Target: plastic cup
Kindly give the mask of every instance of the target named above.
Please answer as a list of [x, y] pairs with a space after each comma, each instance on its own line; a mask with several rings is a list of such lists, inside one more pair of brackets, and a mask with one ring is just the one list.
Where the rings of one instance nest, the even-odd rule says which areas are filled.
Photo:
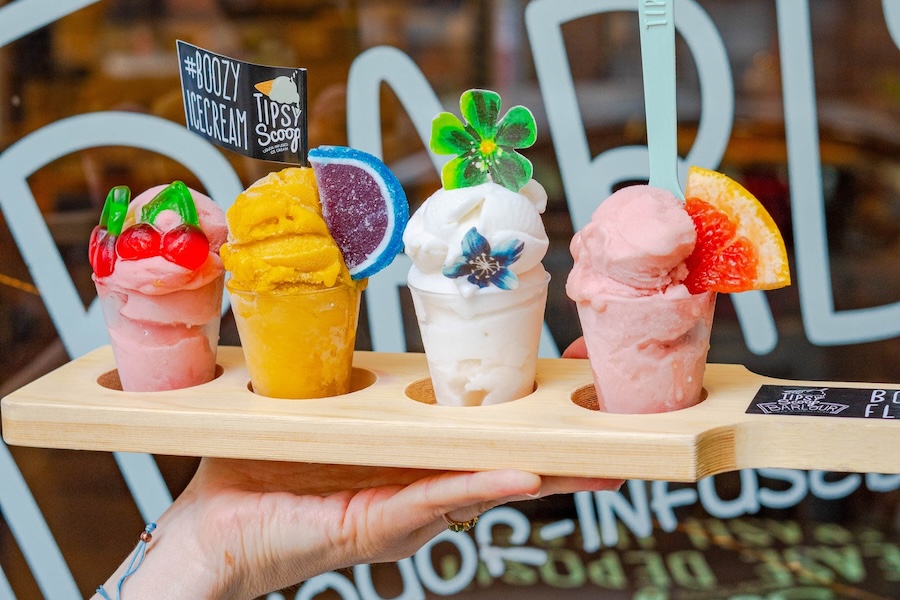
[[601, 299], [577, 304], [600, 410], [613, 413], [641, 414], [667, 412], [690, 407], [700, 402], [714, 311], [716, 293], [710, 292], [682, 298], [667, 298], [663, 296]]
[[329, 397], [348, 393], [350, 389], [353, 357], [360, 304], [361, 288], [339, 285], [331, 288], [288, 294], [271, 294], [246, 292], [228, 287], [232, 307], [254, 393], [268, 397], [290, 399], [307, 399]]
[[224, 274], [205, 285], [195, 289], [184, 289], [158, 295], [150, 295], [100, 283], [96, 287], [123, 391], [131, 392], [160, 391], [186, 388], [209, 382], [215, 377]]
[[437, 404], [452, 406], [474, 406], [496, 404], [518, 399], [534, 392], [537, 357], [546, 303], [549, 274], [542, 279], [529, 284], [522, 284], [516, 289], [487, 294], [476, 294], [468, 298], [456, 294], [436, 293], [409, 286], [413, 300]]

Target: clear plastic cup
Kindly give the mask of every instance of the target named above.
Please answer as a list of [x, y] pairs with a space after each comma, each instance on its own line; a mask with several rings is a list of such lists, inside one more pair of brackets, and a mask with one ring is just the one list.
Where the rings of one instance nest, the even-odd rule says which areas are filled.
[[546, 275], [542, 280], [521, 284], [514, 290], [504, 290], [486, 294], [476, 294], [468, 298], [455, 294], [437, 293], [410, 287], [437, 404], [455, 406], [473, 406], [495, 404], [519, 399], [534, 391], [537, 358], [550, 276]]
[[361, 294], [361, 288], [339, 285], [331, 288], [291, 294], [270, 294], [246, 292], [228, 287], [232, 308], [254, 392], [264, 396], [287, 399], [310, 399], [341, 395], [349, 392]]
[[215, 376], [224, 278], [224, 274], [199, 288], [179, 290], [159, 295], [150, 295], [97, 282], [96, 287], [123, 391], [137, 392], [173, 390], [195, 386], [211, 381]]
[[714, 291], [680, 298], [671, 298], [659, 295], [633, 298], [605, 298], [577, 304], [591, 368], [600, 410], [613, 413], [641, 414], [667, 412], [692, 406], [700, 402], [716, 297]]

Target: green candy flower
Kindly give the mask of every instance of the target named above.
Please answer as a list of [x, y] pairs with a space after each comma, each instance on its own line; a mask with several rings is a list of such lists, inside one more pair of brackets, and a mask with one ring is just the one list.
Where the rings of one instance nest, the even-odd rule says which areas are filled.
[[515, 150], [532, 146], [536, 139], [536, 126], [534, 117], [530, 110], [523, 106], [514, 106], [498, 121], [501, 105], [500, 97], [496, 92], [475, 89], [466, 91], [460, 98], [460, 107], [465, 123], [451, 113], [442, 112], [432, 121], [431, 150], [438, 154], [453, 154], [458, 155], [443, 167], [441, 176], [444, 189], [453, 189], [478, 185], [490, 180], [517, 193], [531, 179], [533, 170], [532, 163]]

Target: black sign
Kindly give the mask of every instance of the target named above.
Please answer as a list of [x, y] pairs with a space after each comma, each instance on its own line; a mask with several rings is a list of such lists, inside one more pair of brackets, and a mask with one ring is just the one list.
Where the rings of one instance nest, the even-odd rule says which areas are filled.
[[879, 419], [900, 419], [900, 389], [868, 389], [821, 387], [809, 387], [762, 385], [746, 412], [750, 414], [762, 414], [808, 416], [822, 416]]
[[179, 40], [177, 44], [187, 128], [218, 146], [251, 158], [288, 163], [306, 165], [308, 146], [306, 69], [263, 66], [240, 61], [207, 51]]

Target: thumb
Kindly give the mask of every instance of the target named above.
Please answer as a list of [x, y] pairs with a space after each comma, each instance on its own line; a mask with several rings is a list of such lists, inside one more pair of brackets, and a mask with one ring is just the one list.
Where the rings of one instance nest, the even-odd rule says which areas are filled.
[[583, 336], [577, 339], [568, 346], [562, 354], [562, 358], [573, 358], [582, 359], [587, 358], [587, 350], [585, 341]]

